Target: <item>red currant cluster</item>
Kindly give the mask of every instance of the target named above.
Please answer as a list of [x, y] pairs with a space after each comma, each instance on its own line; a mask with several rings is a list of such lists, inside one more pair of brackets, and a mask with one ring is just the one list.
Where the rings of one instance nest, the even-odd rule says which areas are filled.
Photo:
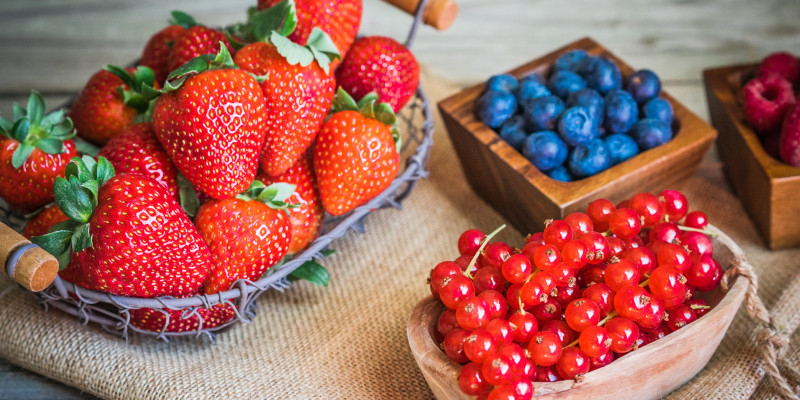
[[709, 311], [708, 303], [694, 297], [696, 291], [710, 291], [718, 285], [724, 271], [712, 257], [713, 247], [706, 231], [707, 217], [701, 210], [688, 213], [688, 202], [680, 192], [666, 189], [657, 196], [643, 192], [616, 205], [605, 199], [594, 200], [588, 207], [587, 213], [572, 213], [562, 220], [547, 221], [545, 230], [529, 236], [521, 250], [491, 239], [502, 227], [488, 235], [474, 229], [465, 231], [458, 239], [459, 257], [454, 261], [440, 262], [430, 273], [431, 292], [446, 306], [437, 323], [438, 341], [450, 359], [463, 365], [458, 379], [461, 390], [480, 399], [531, 399], [533, 392], [532, 381], [552, 382], [564, 379], [579, 379], [589, 371], [608, 365], [617, 357], [646, 345], [692, 322]]

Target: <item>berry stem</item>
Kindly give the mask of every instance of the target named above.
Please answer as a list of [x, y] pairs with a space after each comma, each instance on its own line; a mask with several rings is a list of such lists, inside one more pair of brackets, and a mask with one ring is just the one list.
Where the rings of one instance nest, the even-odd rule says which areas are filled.
[[699, 232], [704, 234], [708, 236], [718, 236], [718, 233], [703, 229], [694, 228], [681, 225], [677, 225], [680, 230], [687, 231]]
[[702, 309], [706, 310], [711, 308], [710, 306], [706, 305], [692, 304], [694, 305], [690, 305], [690, 308], [694, 310]]
[[477, 251], [468, 265], [466, 269], [463, 274], [471, 280], [474, 279], [470, 273], [471, 268], [475, 265], [479, 256], [481, 255], [484, 248], [494, 236], [507, 226], [503, 224], [488, 235], [487, 235]]
[[649, 276], [648, 278], [639, 284], [639, 286], [644, 288], [645, 287], [649, 284]]
[[[618, 316], [618, 313], [615, 309], [608, 314], [605, 318], [598, 322], [597, 326], [602, 326], [612, 319]], [[576, 340], [564, 347], [571, 347], [576, 345], [579, 343], [579, 339], [576, 339]]]

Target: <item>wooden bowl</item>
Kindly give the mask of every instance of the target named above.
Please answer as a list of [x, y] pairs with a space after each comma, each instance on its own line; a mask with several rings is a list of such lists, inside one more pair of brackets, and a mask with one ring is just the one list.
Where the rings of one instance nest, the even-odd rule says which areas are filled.
[[[590, 201], [597, 198], [607, 198], [614, 202], [629, 198], [642, 191], [655, 192], [668, 188], [678, 189], [691, 176], [716, 137], [715, 130], [665, 92], [660, 95], [672, 104], [675, 117], [673, 129], [676, 133], [672, 140], [661, 146], [644, 152], [599, 174], [573, 182], [562, 182], [554, 180], [536, 168], [522, 155], [474, 115], [474, 104], [486, 85], [482, 83], [457, 93], [437, 104], [468, 181], [475, 191], [521, 231], [534, 232], [543, 230], [545, 218], [562, 218], [572, 212], [584, 210]], [[583, 49], [594, 55], [604, 55], [616, 63], [624, 77], [634, 72], [632, 68], [593, 40], [584, 38], [510, 71], [511, 75], [520, 78], [534, 72], [546, 73], [553, 62], [562, 54], [570, 50]]]
[[800, 199], [797, 195], [800, 191], [800, 168], [794, 167], [774, 158], [765, 151], [756, 134], [745, 122], [740, 100], [742, 88], [755, 74], [758, 64], [750, 64], [704, 70], [704, 80], [708, 104], [712, 122], [721, 135], [717, 144], [720, 157], [724, 164], [725, 173], [769, 247], [775, 249], [794, 247], [800, 245]]
[[[681, 329], [624, 356], [604, 367], [586, 374], [581, 382], [569, 380], [550, 383], [534, 382], [534, 396], [538, 399], [610, 399], [658, 399], [686, 383], [706, 365], [724, 336], [743, 300], [748, 286], [748, 280], [738, 276], [730, 281], [730, 289], [725, 293], [721, 287], [701, 295], [712, 307], [709, 313]], [[458, 376], [461, 366], [450, 360], [438, 346], [434, 339], [437, 321], [445, 306], [430, 295], [415, 306], [407, 323], [407, 333], [410, 347], [421, 370], [436, 398], [440, 400], [473, 399], [461, 391], [458, 385]], [[709, 227], [720, 235], [713, 240], [715, 252], [714, 257], [722, 266], [731, 266], [735, 257], [744, 257], [743, 251], [728, 237], [715, 228]]]

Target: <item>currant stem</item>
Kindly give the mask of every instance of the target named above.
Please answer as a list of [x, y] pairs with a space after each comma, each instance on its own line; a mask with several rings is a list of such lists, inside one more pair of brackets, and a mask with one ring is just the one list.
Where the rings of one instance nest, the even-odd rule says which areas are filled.
[[464, 271], [464, 275], [471, 280], [474, 279], [470, 273], [471, 268], [475, 265], [479, 256], [484, 248], [495, 235], [507, 226], [503, 224], [488, 235], [487, 235], [477, 251], [468, 265], [467, 269]]
[[692, 304], [694, 305], [690, 305], [690, 308], [694, 310], [702, 309], [706, 310], [707, 309], [711, 309], [711, 307], [707, 305]]
[[[619, 315], [617, 311], [613, 310], [603, 319], [599, 322], [598, 322], [597, 326], [602, 326], [606, 324], [607, 322], [616, 317]], [[580, 339], [576, 339], [576, 340], [564, 347], [571, 347], [577, 345]]]
[[645, 287], [649, 284], [649, 276], [648, 278], [639, 284], [639, 286], [644, 288]]
[[718, 233], [703, 229], [694, 228], [681, 225], [677, 225], [680, 230], [687, 231], [699, 232], [709, 236], [718, 236]]

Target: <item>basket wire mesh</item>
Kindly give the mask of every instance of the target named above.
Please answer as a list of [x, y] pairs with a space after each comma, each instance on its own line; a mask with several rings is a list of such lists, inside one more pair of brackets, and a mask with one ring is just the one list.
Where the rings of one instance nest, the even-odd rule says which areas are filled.
[[[270, 289], [282, 291], [290, 286], [288, 275], [307, 261], [324, 258], [324, 252], [334, 240], [341, 237], [351, 230], [357, 233], [365, 233], [363, 222], [365, 217], [374, 210], [390, 207], [399, 208], [414, 188], [418, 180], [429, 175], [426, 167], [432, 146], [434, 125], [430, 103], [422, 88], [418, 87], [414, 96], [397, 116], [403, 141], [400, 156], [406, 163], [387, 189], [365, 204], [341, 216], [335, 217], [327, 215], [320, 236], [290, 260], [269, 269], [266, 274], [256, 281], [242, 279], [235, 282], [229, 290], [210, 295], [202, 294], [181, 298], [166, 296], [151, 298], [138, 298], [115, 295], [87, 289], [63, 280], [58, 276], [49, 288], [34, 294], [44, 309], [54, 308], [76, 317], [84, 324], [91, 322], [98, 324], [108, 332], [127, 338], [132, 331], [168, 340], [169, 336], [186, 336], [207, 337], [214, 343], [216, 332], [239, 322], [249, 323], [255, 315], [255, 298]], [[157, 332], [140, 329], [131, 324], [131, 309], [150, 308], [163, 313], [166, 318], [161, 331]], [[210, 328], [203, 328], [203, 317], [197, 312], [202, 308], [208, 309], [217, 304], [231, 306], [236, 316], [226, 323]], [[180, 318], [197, 317], [200, 322], [198, 329], [184, 332], [166, 332], [170, 319], [169, 310], [182, 310]], [[20, 232], [27, 219], [0, 200], [0, 221]], [[420, 25], [427, 0], [421, 0], [405, 44], [410, 48]]]

